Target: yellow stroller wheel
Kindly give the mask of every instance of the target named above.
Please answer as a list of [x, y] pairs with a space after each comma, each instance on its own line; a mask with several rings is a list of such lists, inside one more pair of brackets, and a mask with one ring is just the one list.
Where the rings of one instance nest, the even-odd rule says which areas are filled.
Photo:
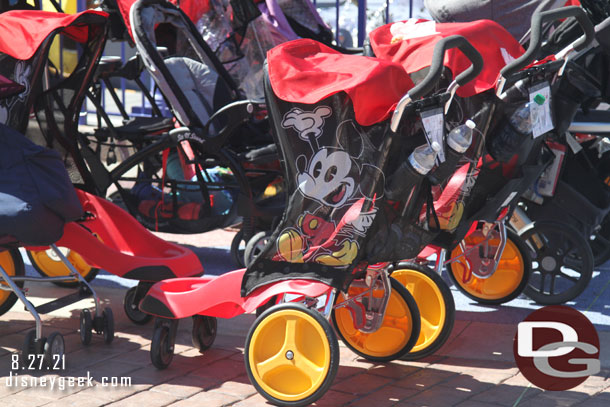
[[[420, 334], [420, 314], [415, 300], [405, 287], [396, 280], [390, 276], [391, 291], [385, 314], [379, 328], [373, 332], [366, 332], [357, 328], [349, 306], [334, 309], [332, 317], [339, 336], [348, 348], [365, 359], [373, 361], [384, 362], [394, 360], [405, 355], [413, 348]], [[349, 297], [353, 297], [367, 291], [366, 287], [351, 285], [348, 290]], [[374, 298], [381, 298], [384, 294], [384, 289], [373, 289]], [[335, 306], [345, 301], [345, 297], [341, 292], [336, 299]], [[361, 300], [366, 301], [366, 295]]]
[[331, 385], [336, 375], [339, 364], [339, 353], [338, 342], [330, 324], [319, 312], [311, 310], [299, 303], [283, 303], [269, 308], [258, 317], [248, 334], [245, 346], [245, 356], [246, 370], [250, 380], [259, 393], [272, 403], [281, 406], [303, 406], [312, 403], [323, 395]]
[[[458, 288], [468, 297], [480, 303], [487, 304], [501, 304], [516, 298], [524, 289], [527, 284], [531, 271], [531, 262], [527, 247], [520, 237], [510, 229], [506, 229], [507, 235], [506, 244], [495, 271], [488, 275], [480, 275], [476, 265], [480, 261], [479, 248], [475, 247], [485, 239], [480, 233], [474, 233], [463, 240], [463, 244], [466, 249], [465, 255], [460, 243], [451, 253], [451, 258], [457, 258], [455, 262], [450, 263], [448, 267], [449, 275]], [[488, 243], [491, 247], [497, 247], [500, 243], [499, 233], [495, 229]]]
[[[25, 273], [23, 261], [19, 252], [17, 249], [5, 250], [7, 251], [0, 252], [0, 265], [10, 277], [19, 276], [24, 276]], [[14, 305], [18, 298], [13, 292], [1, 289], [0, 292], [0, 315], [2, 315], [10, 310], [10, 308]], [[19, 287], [23, 287], [23, 282], [15, 282]], [[7, 286], [3, 279], [0, 278], [0, 284]]]
[[406, 262], [397, 264], [391, 276], [405, 286], [415, 299], [421, 316], [421, 329], [419, 337], [415, 345], [408, 354], [402, 357], [403, 360], [416, 360], [430, 355], [437, 351], [449, 338], [454, 324], [455, 314], [455, 303], [449, 287], [441, 277], [435, 271], [428, 267], [414, 263]]
[[[45, 277], [52, 277], [65, 276], [70, 274], [70, 270], [62, 263], [58, 256], [54, 253], [52, 249], [46, 250], [28, 250], [27, 253], [32, 265], [38, 273]], [[86, 281], [92, 281], [98, 273], [99, 269], [90, 266], [79, 254], [72, 250], [61, 247], [59, 249]], [[75, 279], [74, 281], [64, 282], [54, 282], [54, 284], [64, 287], [76, 287], [80, 283]]]

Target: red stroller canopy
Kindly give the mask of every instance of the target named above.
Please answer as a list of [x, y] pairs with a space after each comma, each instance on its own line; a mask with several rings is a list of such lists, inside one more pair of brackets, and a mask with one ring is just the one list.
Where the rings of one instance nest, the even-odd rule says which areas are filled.
[[390, 61], [354, 55], [345, 55], [311, 39], [300, 39], [281, 44], [268, 52], [267, 57], [270, 82], [276, 96], [286, 102], [312, 104], [344, 90], [348, 94], [353, 104], [356, 119], [359, 124], [366, 126], [380, 122], [388, 117], [397, 103], [414, 85], [401, 66]]
[[[425, 20], [417, 20], [415, 25], [423, 23], [429, 24], [430, 34], [424, 32], [419, 36], [415, 35], [411, 37], [407, 34], [404, 39], [395, 38], [391, 31], [392, 24], [386, 24], [370, 33], [370, 40], [373, 51], [377, 57], [399, 63], [410, 74], [430, 65], [435, 44], [441, 39], [453, 35], [463, 35], [479, 52], [483, 58], [485, 65], [481, 73], [472, 81], [458, 89], [457, 94], [462, 97], [467, 97], [481, 93], [494, 87], [496, 83], [501, 69], [514, 59], [518, 58], [525, 52], [521, 45], [500, 25], [490, 20], [481, 20], [465, 23], [436, 23]], [[472, 63], [455, 47], [449, 50], [445, 55], [444, 65], [451, 70], [454, 76], [468, 68]]]
[[[168, 0], [172, 3], [177, 6], [190, 18], [193, 23], [195, 23], [206, 13], [210, 10], [209, 0], [181, 0], [178, 5], [178, 0]], [[138, 0], [117, 0], [117, 4], [128, 32], [133, 40], [133, 34], [131, 29], [130, 16], [130, 12], [132, 5]]]
[[82, 43], [87, 42], [89, 27], [82, 22], [83, 16], [90, 15], [96, 15], [107, 17], [107, 13], [99, 11], [89, 10], [71, 15], [60, 13], [35, 10], [15, 10], [0, 14], [0, 52], [7, 54], [16, 59], [25, 60], [31, 58], [39, 47], [52, 32], [58, 29], [64, 28], [63, 34], [76, 41]]

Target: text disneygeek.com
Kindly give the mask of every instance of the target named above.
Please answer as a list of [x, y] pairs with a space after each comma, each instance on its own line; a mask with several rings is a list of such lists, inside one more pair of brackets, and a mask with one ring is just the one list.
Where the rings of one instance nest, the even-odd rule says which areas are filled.
[[70, 376], [47, 376], [37, 377], [21, 375], [11, 372], [5, 379], [5, 386], [15, 388], [19, 387], [24, 388], [49, 388], [51, 391], [56, 389], [60, 391], [70, 388], [105, 387], [110, 388], [131, 387], [131, 377], [105, 377], [97, 378], [95, 382], [89, 371], [87, 371], [87, 376], [76, 377]]

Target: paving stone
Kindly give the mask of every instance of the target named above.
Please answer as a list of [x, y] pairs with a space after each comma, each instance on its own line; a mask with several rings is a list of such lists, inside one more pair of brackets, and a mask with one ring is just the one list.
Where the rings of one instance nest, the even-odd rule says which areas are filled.
[[179, 398], [187, 398], [193, 396], [193, 395], [206, 390], [216, 384], [216, 381], [209, 380], [198, 376], [183, 375], [175, 378], [165, 383], [160, 384], [151, 388], [150, 391], [166, 393], [173, 395]]
[[372, 407], [370, 406], [381, 407], [392, 406], [403, 401], [410, 401], [418, 392], [419, 390], [389, 385], [381, 388], [366, 396], [356, 400], [349, 404], [350, 407]]
[[387, 383], [386, 379], [376, 375], [365, 373], [361, 373], [333, 385], [334, 390], [356, 395], [365, 395], [383, 386]]
[[144, 391], [120, 400], [114, 403], [107, 404], [107, 407], [140, 407], [144, 406], [149, 407], [159, 407], [168, 405], [178, 400], [177, 397], [167, 393], [158, 393], [150, 391]]
[[350, 394], [338, 391], [333, 390], [332, 386], [331, 389], [324, 394], [319, 400], [312, 404], [313, 406], [320, 407], [333, 407], [340, 406], [344, 405], [353, 400], [353, 396]]
[[249, 380], [247, 376], [241, 376], [231, 380], [223, 382], [217, 385], [212, 387], [213, 391], [219, 392], [235, 396], [240, 399], [244, 399], [253, 395], [256, 394], [256, 389], [252, 385]]
[[439, 383], [439, 386], [442, 386], [460, 390], [461, 391], [466, 391], [470, 392], [474, 395], [484, 391], [494, 386], [490, 382], [481, 381], [482, 377], [478, 375], [474, 376], [460, 374], [451, 378], [446, 381]]
[[227, 406], [240, 400], [237, 397], [226, 394], [210, 391], [196, 394], [193, 396], [170, 404], [171, 407], [216, 407]]
[[44, 405], [46, 407], [95, 407], [103, 405], [108, 403], [108, 400], [93, 397], [90, 395], [80, 392], [78, 393], [72, 394], [52, 402]]
[[444, 382], [457, 375], [456, 373], [433, 369], [423, 369], [392, 384], [399, 386], [399, 387], [412, 388], [419, 390], [424, 390], [442, 382]]
[[471, 392], [454, 389], [436, 385], [438, 386], [433, 386], [422, 392], [420, 392], [407, 400], [409, 404], [432, 406], [451, 406], [461, 402], [472, 396]]
[[[533, 387], [528, 388], [524, 386], [512, 386], [503, 383], [499, 385], [494, 386], [487, 390], [472, 397], [472, 400], [481, 402], [496, 403], [505, 406], [513, 406], [517, 399], [521, 398], [520, 407], [523, 402], [541, 393], [541, 390]], [[536, 407], [541, 407], [540, 405]]]
[[545, 391], [523, 402], [519, 403], [519, 407], [532, 407], [549, 406], [562, 407], [579, 406], [584, 400], [588, 398], [587, 394], [570, 391], [563, 391], [559, 392], [551, 391]]
[[34, 396], [24, 395], [20, 392], [21, 393], [12, 394], [2, 398], [2, 405], [7, 406], [21, 406], [34, 407], [41, 406], [45, 404], [49, 403], [49, 399]]
[[399, 379], [414, 373], [421, 369], [414, 366], [407, 365], [394, 363], [390, 363], [388, 364], [384, 364], [376, 365], [372, 367], [368, 370], [368, 373], [384, 377], [390, 379]]
[[219, 381], [224, 381], [232, 379], [245, 374], [245, 369], [244, 362], [235, 361], [226, 359], [224, 359], [206, 365], [191, 372], [190, 374], [203, 377], [209, 377], [217, 379]]

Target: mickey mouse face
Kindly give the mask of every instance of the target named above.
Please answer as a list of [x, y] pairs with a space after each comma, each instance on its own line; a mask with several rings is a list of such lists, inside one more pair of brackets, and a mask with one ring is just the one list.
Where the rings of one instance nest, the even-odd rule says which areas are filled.
[[311, 160], [309, 166], [305, 172], [299, 174], [297, 180], [299, 190], [306, 196], [330, 207], [340, 207], [353, 195], [355, 188], [355, 182], [353, 178], [348, 175], [352, 167], [352, 160], [348, 153], [340, 150], [331, 152], [327, 149], [320, 149]]

